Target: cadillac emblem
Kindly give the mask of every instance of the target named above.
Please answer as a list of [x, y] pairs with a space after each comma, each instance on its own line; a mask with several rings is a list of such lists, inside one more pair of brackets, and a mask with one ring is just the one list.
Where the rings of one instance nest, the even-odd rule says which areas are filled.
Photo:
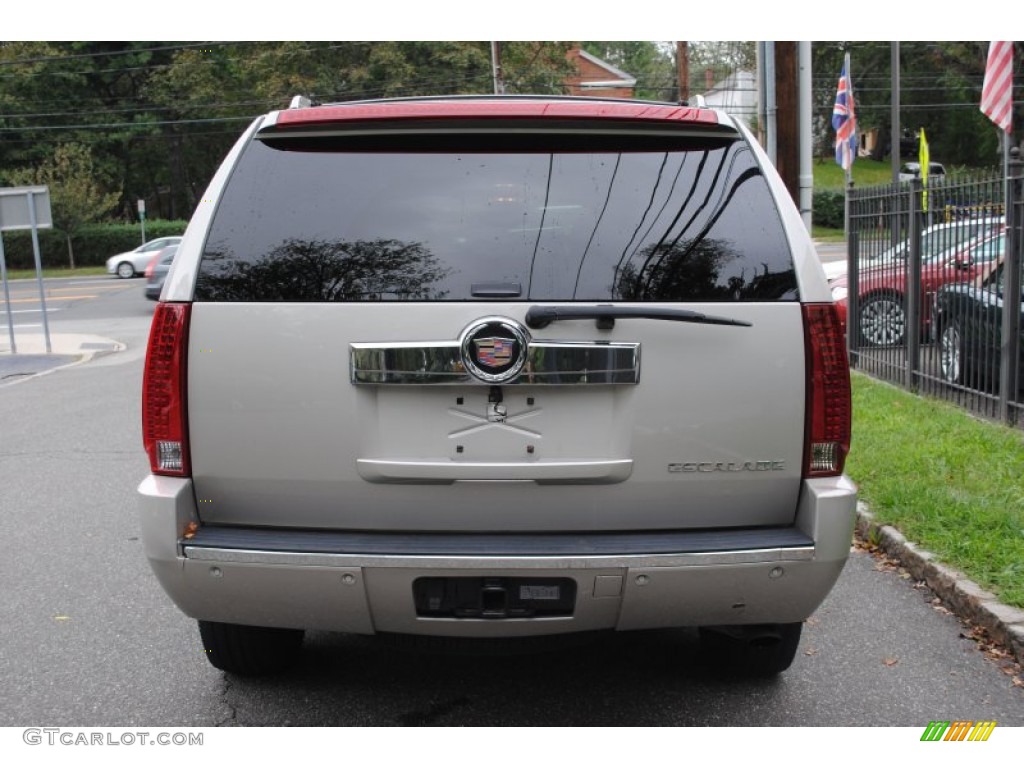
[[514, 320], [498, 317], [490, 317], [479, 320], [464, 331], [460, 339], [461, 358], [466, 370], [485, 383], [500, 383], [509, 381], [518, 376], [525, 362], [529, 339], [527, 330]]

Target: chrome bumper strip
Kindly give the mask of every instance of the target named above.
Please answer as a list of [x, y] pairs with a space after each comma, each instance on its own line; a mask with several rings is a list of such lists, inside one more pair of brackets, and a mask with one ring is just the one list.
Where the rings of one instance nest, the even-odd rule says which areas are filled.
[[713, 552], [639, 555], [515, 556], [391, 555], [266, 551], [189, 546], [185, 543], [183, 550], [185, 557], [191, 560], [269, 565], [312, 566], [347, 568], [373, 567], [388, 568], [471, 569], [487, 570], [502, 569], [558, 569], [571, 570], [617, 568], [641, 568], [751, 564], [814, 560], [814, 546]]

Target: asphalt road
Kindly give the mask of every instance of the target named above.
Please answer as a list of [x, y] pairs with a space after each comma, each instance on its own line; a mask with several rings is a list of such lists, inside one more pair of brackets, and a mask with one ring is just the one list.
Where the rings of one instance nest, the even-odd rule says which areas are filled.
[[775, 681], [732, 681], [701, 667], [692, 631], [667, 631], [589, 636], [565, 646], [548, 646], [506, 657], [483, 653], [479, 647], [452, 649], [408, 647], [388, 639], [312, 633], [298, 668], [284, 677], [256, 681], [227, 676], [208, 665], [193, 622], [183, 617], [160, 590], [143, 556], [135, 514], [135, 488], [148, 471], [139, 433], [139, 393], [144, 346], [153, 305], [142, 297], [142, 281], [99, 281], [88, 299], [71, 299], [52, 320], [55, 332], [100, 333], [127, 344], [127, 350], [0, 388], [0, 504], [4, 525], [4, 557], [0, 558], [0, 674], [2, 726], [427, 725], [910, 726], [923, 729], [932, 720], [996, 720], [1000, 726], [1024, 726], [1024, 691], [980, 652], [957, 620], [931, 605], [931, 594], [855, 551], [834, 592], [807, 625], [794, 667]]

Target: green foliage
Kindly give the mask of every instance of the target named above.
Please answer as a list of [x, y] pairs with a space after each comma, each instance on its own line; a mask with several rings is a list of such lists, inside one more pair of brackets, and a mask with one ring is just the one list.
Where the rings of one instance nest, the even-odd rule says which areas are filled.
[[582, 47], [589, 53], [628, 73], [637, 79], [635, 94], [637, 98], [664, 101], [676, 99], [676, 68], [670, 47], [649, 41], [593, 41], [583, 43]]
[[117, 206], [119, 193], [106, 193], [97, 179], [97, 173], [90, 148], [80, 144], [63, 144], [56, 147], [53, 156], [35, 168], [22, 169], [8, 173], [8, 180], [15, 185], [45, 184], [49, 189], [53, 227], [65, 235], [70, 269], [75, 267], [72, 237], [87, 223], [101, 219]]
[[843, 229], [845, 216], [845, 193], [841, 190], [834, 190], [825, 189], [814, 191], [812, 200], [813, 214], [813, 225], [837, 229]]
[[739, 71], [756, 72], [756, 43], [752, 41], [691, 41], [688, 47], [691, 93], [700, 93], [706, 90], [707, 71], [711, 71], [711, 79], [714, 84]]
[[[139, 224], [89, 224], [80, 228], [73, 238], [78, 266], [102, 266], [110, 256], [132, 250], [142, 244]], [[12, 269], [34, 269], [34, 260], [30, 233], [25, 231], [3, 233], [3, 244], [7, 266]], [[63, 234], [53, 230], [39, 230], [39, 237], [41, 260], [44, 267], [58, 267], [66, 265], [66, 242]], [[182, 234], [187, 226], [187, 221], [146, 220], [146, 240]]]
[[[98, 177], [122, 180], [122, 193], [116, 215], [127, 222], [135, 219], [135, 200], [145, 198], [150, 214], [164, 218], [189, 217], [224, 155], [254, 116], [285, 106], [299, 93], [326, 102], [386, 97], [472, 93], [493, 92], [489, 43], [484, 41], [274, 42], [10, 42], [0, 45], [0, 66], [4, 73], [0, 101], [0, 169], [38, 166], [51, 155], [55, 144], [78, 142], [92, 147]], [[505, 82], [509, 93], [561, 93], [569, 65], [565, 58], [570, 42], [505, 42], [501, 44]]]
[[[903, 41], [899, 49], [900, 99], [900, 122], [906, 137], [912, 139], [922, 127], [928, 136], [932, 160], [949, 165], [988, 167], [998, 165], [997, 130], [978, 109], [989, 42], [955, 42]], [[859, 128], [861, 132], [878, 129], [881, 143], [889, 146], [892, 92], [892, 47], [888, 41], [866, 42], [815, 42], [812, 48], [814, 85], [813, 104], [817, 135], [822, 138], [817, 152], [823, 156], [831, 152], [834, 133], [831, 127], [831, 114], [844, 53], [849, 52]], [[1018, 50], [1015, 70], [1020, 71], [1021, 55]], [[1022, 117], [1018, 105], [1015, 123]]]
[[[10, 169], [37, 168], [52, 158], [58, 144], [79, 144], [91, 148], [95, 179], [119, 181], [106, 187], [109, 192], [121, 190], [118, 206], [110, 215], [124, 221], [135, 221], [135, 200], [145, 199], [151, 216], [172, 219], [189, 217], [223, 156], [254, 116], [283, 107], [299, 92], [326, 102], [384, 97], [492, 92], [490, 45], [486, 41], [152, 42], [65, 42], [9, 41], [0, 46], [0, 67], [4, 74], [0, 98], [0, 182]], [[933, 159], [947, 165], [996, 166], [995, 130], [977, 109], [987, 44], [983, 42], [906, 42], [902, 43], [903, 125], [914, 132], [924, 126], [931, 141]], [[831, 109], [844, 50], [852, 53], [854, 84], [862, 130], [884, 129], [889, 119], [889, 44], [884, 42], [816, 42], [813, 47], [814, 117], [820, 156], [832, 155]], [[675, 94], [675, 47], [671, 42], [601, 41], [583, 44], [587, 50], [637, 77], [638, 97], [671, 100]], [[502, 42], [503, 75], [508, 93], [562, 93], [569, 66], [564, 56], [571, 42]], [[753, 42], [689, 41], [691, 92], [702, 92], [707, 69], [716, 82], [738, 69], [754, 70]], [[869, 183], [855, 170], [857, 184]]]

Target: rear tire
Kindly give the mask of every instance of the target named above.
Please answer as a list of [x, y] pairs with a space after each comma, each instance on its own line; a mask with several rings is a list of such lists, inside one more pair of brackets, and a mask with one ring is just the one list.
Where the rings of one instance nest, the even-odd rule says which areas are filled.
[[799, 644], [803, 623], [799, 622], [774, 625], [761, 625], [726, 627], [700, 627], [699, 632], [702, 653], [721, 674], [728, 676], [755, 677], [771, 677], [789, 669], [794, 659]]
[[116, 273], [119, 278], [125, 279], [134, 277], [135, 271], [133, 266], [129, 261], [125, 261], [118, 264], [116, 269]]
[[304, 630], [258, 627], [198, 620], [199, 630], [209, 662], [215, 667], [227, 672], [245, 676], [259, 676], [279, 672], [294, 664], [299, 654], [304, 634]]

